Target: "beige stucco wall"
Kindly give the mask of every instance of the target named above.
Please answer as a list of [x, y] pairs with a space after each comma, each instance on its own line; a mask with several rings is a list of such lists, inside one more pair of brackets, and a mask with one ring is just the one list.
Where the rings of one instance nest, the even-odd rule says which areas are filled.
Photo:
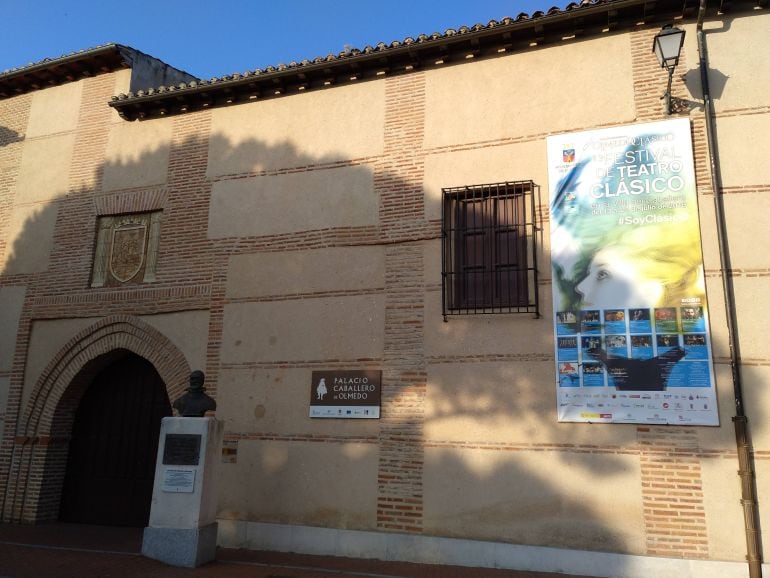
[[66, 343], [82, 330], [96, 322], [97, 318], [82, 318], [76, 319], [42, 320], [33, 321], [27, 353], [24, 381], [24, 388], [22, 394], [22, 408], [25, 407], [34, 388], [43, 372], [55, 356], [59, 353]]
[[747, 187], [770, 183], [770, 165], [767, 161], [766, 152], [770, 146], [770, 113], [737, 116], [717, 117], [717, 129], [719, 140], [720, 165], [724, 187]]
[[[737, 322], [740, 329], [741, 353], [743, 359], [768, 359], [768, 353], [766, 328], [770, 322], [770, 303], [767, 297], [770, 293], [770, 277], [740, 277], [734, 278], [735, 295], [738, 315]], [[734, 261], [734, 266], [738, 265]]]
[[499, 353], [508, 354], [553, 356], [553, 339], [550, 310], [550, 306], [541, 300], [541, 319], [534, 319], [532, 314], [473, 316], [461, 316], [451, 317], [447, 323], [443, 322], [440, 291], [432, 291], [425, 294], [425, 351], [428, 356], [478, 355]]
[[363, 167], [346, 167], [291, 174], [214, 182], [212, 191], [209, 218], [209, 238], [276, 234], [323, 229], [333, 227], [352, 227], [374, 225], [378, 223], [378, 198], [374, 190], [373, 177], [370, 169]]
[[[704, 449], [731, 452], [735, 452], [735, 437], [732, 419], [735, 414], [735, 400], [731, 377], [731, 370], [728, 362], [722, 360], [714, 365], [714, 374], [717, 385], [716, 390], [718, 407], [719, 427], [704, 427], [698, 428], [698, 438], [700, 447]], [[736, 469], [738, 462], [734, 462]]]
[[354, 296], [252, 303], [236, 303], [225, 306], [223, 340], [221, 358], [224, 363], [242, 363], [285, 360], [298, 361], [337, 359], [352, 361], [362, 358], [381, 358], [383, 350], [384, 299], [382, 295]]
[[548, 189], [546, 147], [544, 139], [534, 139], [523, 143], [470, 150], [436, 153], [426, 157], [424, 182], [425, 200], [425, 217], [432, 220], [441, 218], [441, 188], [519, 180], [531, 180], [541, 187], [541, 199], [547, 203]]
[[425, 147], [434, 147], [512, 137], [576, 130], [601, 124], [631, 122], [635, 115], [631, 68], [630, 40], [626, 33], [531, 50], [499, 58], [428, 71], [426, 75], [426, 104]]
[[[770, 14], [760, 11], [756, 11], [750, 15], [728, 16], [712, 22], [707, 22], [704, 27], [709, 57], [709, 67], [710, 83], [717, 112], [745, 108], [767, 106], [770, 89], [770, 62], [766, 57], [767, 38], [770, 27]], [[694, 25], [687, 30], [688, 52], [694, 55], [689, 67], [696, 68], [697, 42]]]
[[[175, 345], [184, 356], [191, 368], [205, 370], [209, 330], [209, 311], [188, 311], [182, 312], [145, 316], [141, 316], [141, 320], [156, 328]], [[165, 384], [169, 387], [173, 384]]]
[[26, 134], [27, 139], [68, 131], [72, 131], [76, 129], [79, 118], [80, 101], [82, 96], [83, 82], [79, 81], [65, 84], [38, 91], [33, 93]]
[[[763, 216], [770, 215], [770, 194], [766, 192], [747, 192], [728, 195], [725, 199], [725, 216], [730, 233], [730, 250], [735, 259], [734, 264], [736, 268], [759, 270], [770, 268], [770, 252], [762, 250], [757, 250], [757, 242], [763, 239], [770, 240], [767, 224]], [[764, 177], [755, 170], [754, 178], [766, 180], [756, 182], [770, 186], [770, 168]], [[770, 150], [770, 137], [768, 137], [766, 150]], [[712, 220], [705, 223], [709, 225], [716, 221]], [[709, 208], [713, 213], [713, 204]], [[770, 115], [766, 115], [769, 122]], [[770, 131], [770, 123], [767, 130]], [[764, 162], [767, 166], [770, 162]]]
[[277, 367], [229, 368], [221, 369], [217, 395], [217, 416], [225, 421], [225, 430], [239, 433], [264, 432], [278, 432], [291, 435], [304, 434], [335, 436], [366, 436], [377, 435], [381, 426], [379, 420], [353, 420], [311, 419], [308, 414], [311, 395], [311, 379], [313, 368], [305, 367], [291, 368]]
[[6, 237], [8, 243], [4, 257], [0, 263], [0, 271], [5, 275], [42, 272], [48, 269], [50, 251], [53, 244], [54, 231], [58, 210], [57, 202], [46, 204], [22, 205], [14, 208], [11, 213]]
[[746, 549], [746, 540], [744, 530], [743, 512], [740, 502], [741, 484], [736, 472], [737, 464], [734, 459], [710, 458], [701, 460], [702, 489], [704, 498], [704, 507], [709, 535], [710, 556], [715, 559], [732, 560], [740, 560], [744, 558]]
[[[126, 68], [122, 70], [118, 70], [113, 73], [115, 79], [114, 92], [115, 95], [126, 93], [130, 90], [130, 85], [132, 73], [131, 69]], [[119, 121], [120, 119], [116, 112], [116, 117]]]
[[644, 553], [644, 541], [638, 456], [518, 451], [511, 452], [446, 448], [427, 448], [425, 455], [425, 470], [423, 480], [425, 489], [424, 526], [429, 534], [512, 542], [524, 544], [617, 552]]
[[227, 519], [249, 519], [269, 522], [355, 529], [373, 529], [376, 518], [377, 467], [377, 446], [373, 444], [351, 443], [297, 443], [274, 441], [240, 440], [238, 452], [238, 464], [221, 464], [219, 491], [220, 517]]
[[[770, 148], [770, 114], [765, 110], [770, 92], [770, 62], [759, 47], [766, 45], [770, 23], [770, 14], [755, 13], [748, 17], [727, 18], [722, 22], [706, 24], [711, 86], [717, 117], [717, 132], [722, 180], [728, 191], [724, 198], [732, 267], [740, 272], [733, 279], [738, 317], [737, 322], [743, 363], [741, 373], [744, 404], [755, 452], [766, 452], [770, 446], [770, 402], [766, 394], [770, 376], [767, 340], [762, 328], [770, 321], [770, 306], [766, 303], [770, 284], [766, 272], [770, 266], [770, 256], [762, 248], [764, 239], [768, 238], [765, 217], [769, 208], [767, 193], [755, 191], [770, 186], [770, 169], [763, 153]], [[702, 462], [703, 490], [710, 541], [710, 556], [723, 559], [742, 559], [746, 549], [737, 460], [733, 455], [724, 459], [707, 459]], [[736, 414], [730, 366], [721, 362], [716, 367], [722, 428], [704, 428], [699, 434], [702, 446], [735, 451], [732, 417]], [[710, 305], [712, 340], [715, 357], [725, 359], [730, 356], [721, 277], [712, 276], [707, 279]], [[716, 241], [715, 220], [712, 197], [702, 198], [700, 207], [706, 269], [719, 270], [720, 264]], [[755, 462], [760, 514], [760, 521], [770, 518], [770, 511], [764, 498], [770, 477], [768, 461], [759, 454]], [[770, 546], [768, 532], [764, 530], [762, 538], [765, 552]], [[694, 29], [687, 42], [695, 43]]]
[[[533, 359], [492, 362], [473, 360], [467, 363], [440, 362], [429, 364], [427, 393], [425, 408], [425, 438], [431, 442], [470, 442], [506, 444], [547, 444], [606, 445], [633, 448], [637, 440], [636, 425], [617, 424], [607, 427], [597, 427], [574, 423], [557, 423], [554, 361]], [[512, 355], [522, 354], [521, 350], [515, 350]]]
[[68, 186], [70, 164], [75, 142], [75, 134], [70, 132], [48, 137], [25, 140], [20, 169], [16, 187], [16, 203], [26, 203], [50, 201], [66, 194]]
[[[22, 404], [26, 405], [27, 401], [43, 372], [56, 355], [60, 353], [69, 340], [83, 330], [97, 322], [99, 318], [39, 320], [33, 322], [27, 356]], [[162, 332], [183, 354], [192, 368], [205, 369], [208, 338], [208, 311], [192, 311], [139, 317], [142, 320]]]
[[2, 328], [2, 332], [0, 332], [0, 372], [11, 371], [16, 345], [16, 338], [26, 292], [26, 287], [0, 287], [0, 328]]
[[[742, 386], [745, 410], [749, 418], [752, 438], [755, 450], [762, 451], [770, 451], [770, 396], [768, 396], [767, 387], [770, 382], [770, 365], [744, 364], [741, 369]], [[730, 398], [728, 407], [731, 407], [734, 416], [735, 410]], [[731, 382], [725, 381], [726, 385]], [[727, 386], [728, 391], [732, 392]]]
[[227, 297], [241, 299], [249, 297], [282, 296], [334, 291], [351, 291], [384, 288], [384, 251], [382, 247], [371, 246], [367, 247], [343, 247], [313, 250], [236, 255], [229, 259], [227, 286]]
[[382, 151], [384, 119], [385, 86], [383, 82], [368, 82], [256, 102], [213, 110], [208, 172], [209, 176], [245, 173], [279, 168], [303, 166], [378, 155]]
[[165, 118], [145, 121], [128, 122], [120, 120], [111, 124], [105, 159], [103, 189], [108, 190], [148, 186], [162, 184], [166, 182], [173, 123]]
[[[756, 482], [759, 499], [760, 520], [761, 528], [765, 530], [762, 533], [762, 551], [767, 552], [770, 547], [770, 532], [766, 531], [767, 526], [761, 520], [767, 520], [770, 515], [770, 506], [767, 499], [767, 488], [770, 487], [770, 460], [763, 459], [755, 461], [756, 478]], [[743, 522], [740, 527], [743, 528]]]

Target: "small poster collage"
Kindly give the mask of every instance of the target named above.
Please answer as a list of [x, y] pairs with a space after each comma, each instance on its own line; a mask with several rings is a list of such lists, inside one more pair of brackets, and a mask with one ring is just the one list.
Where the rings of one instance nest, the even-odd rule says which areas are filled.
[[708, 334], [706, 330], [703, 308], [695, 304], [683, 307], [644, 308], [593, 310], [558, 312], [556, 317], [558, 376], [559, 387], [613, 387], [619, 391], [663, 390], [667, 387], [711, 387]]

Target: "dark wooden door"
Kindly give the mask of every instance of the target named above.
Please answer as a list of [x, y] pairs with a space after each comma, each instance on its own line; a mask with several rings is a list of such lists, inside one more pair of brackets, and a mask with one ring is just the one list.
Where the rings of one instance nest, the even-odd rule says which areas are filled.
[[60, 515], [62, 521], [103, 525], [144, 526], [148, 524], [161, 419], [172, 414], [163, 381], [150, 362], [133, 354], [128, 354], [107, 367], [98, 374], [84, 395], [77, 410], [69, 452]]

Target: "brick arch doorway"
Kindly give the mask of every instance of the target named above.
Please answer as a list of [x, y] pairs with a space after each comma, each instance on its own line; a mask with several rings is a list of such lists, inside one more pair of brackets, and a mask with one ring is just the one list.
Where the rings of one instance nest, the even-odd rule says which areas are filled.
[[171, 414], [171, 407], [163, 380], [150, 362], [136, 354], [123, 350], [110, 354], [111, 360], [94, 378], [81, 399], [75, 414], [70, 442], [60, 510], [60, 520], [67, 522], [107, 525], [144, 527], [148, 524], [161, 419]]
[[67, 342], [45, 368], [32, 390], [16, 424], [10, 423], [16, 434], [7, 450], [11, 460], [0, 460], [0, 511], [3, 522], [37, 523], [59, 519], [62, 489], [68, 457], [69, 443], [76, 411], [85, 392], [99, 373], [125, 351], [132, 352], [150, 362], [162, 378], [169, 399], [174, 400], [185, 391], [191, 370], [185, 356], [166, 336], [140, 318], [124, 315], [113, 315], [105, 318], [84, 329]]

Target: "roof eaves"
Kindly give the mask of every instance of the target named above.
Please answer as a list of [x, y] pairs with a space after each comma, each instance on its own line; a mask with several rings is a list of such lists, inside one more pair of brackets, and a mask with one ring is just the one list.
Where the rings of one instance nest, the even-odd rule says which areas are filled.
[[[320, 87], [370, 77], [374, 70], [377, 75], [408, 71], [420, 66], [425, 67], [449, 61], [460, 62], [465, 58], [493, 56], [507, 50], [527, 49], [533, 46], [635, 27], [641, 24], [694, 16], [699, 0], [582, 0], [568, 4], [563, 10], [555, 6], [547, 10], [489, 21], [487, 25], [479, 24], [447, 30], [443, 33], [424, 34], [389, 43], [380, 42], [376, 45], [315, 58], [204, 80], [197, 80], [170, 86], [161, 86], [114, 96], [109, 105], [117, 110], [122, 118], [132, 120], [185, 112], [254, 99], [281, 95], [311, 87]], [[746, 5], [755, 0], [738, 0]], [[707, 0], [711, 5], [717, 0]]]
[[84, 77], [129, 66], [130, 60], [127, 55], [132, 49], [113, 43], [109, 43], [63, 55], [56, 58], [49, 58], [21, 67], [10, 69], [0, 73], [0, 98], [6, 98], [48, 86], [52, 86]]
[[9, 69], [0, 72], [0, 80], [5, 80], [34, 72], [38, 70], [43, 70], [81, 60], [109, 53], [119, 53], [120, 45], [113, 43], [101, 45], [73, 52], [54, 58], [45, 58], [39, 61], [22, 66]]

